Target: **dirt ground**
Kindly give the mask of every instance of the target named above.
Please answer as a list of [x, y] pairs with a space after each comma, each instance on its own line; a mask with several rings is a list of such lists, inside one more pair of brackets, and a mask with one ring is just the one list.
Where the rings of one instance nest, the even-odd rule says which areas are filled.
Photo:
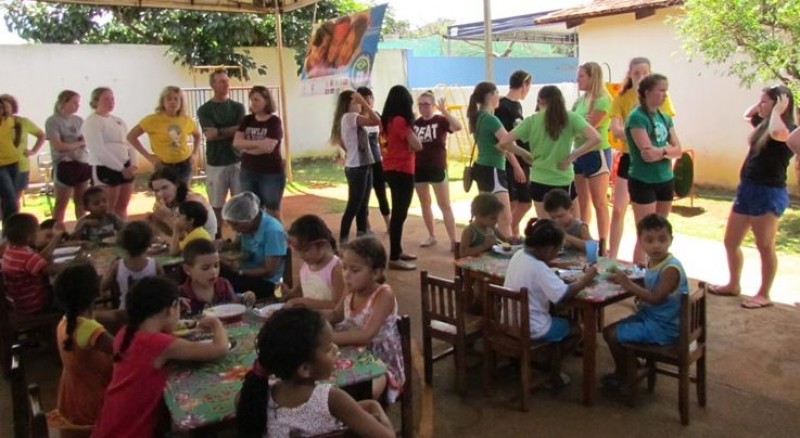
[[[800, 312], [793, 306], [777, 304], [773, 308], [756, 311], [741, 310], [738, 299], [709, 296], [708, 319], [708, 405], [704, 408], [698, 408], [693, 386], [690, 407], [692, 424], [686, 428], [680, 424], [677, 407], [677, 380], [661, 377], [653, 394], [642, 393], [639, 406], [631, 408], [617, 398], [600, 393], [593, 408], [581, 405], [581, 362], [579, 357], [568, 358], [563, 366], [573, 380], [569, 386], [555, 393], [545, 390], [534, 391], [528, 413], [518, 411], [518, 379], [516, 371], [510, 366], [498, 369], [492, 394], [487, 397], [482, 390], [480, 365], [470, 371], [467, 396], [462, 397], [455, 393], [452, 360], [447, 359], [435, 364], [433, 387], [426, 387], [422, 382], [419, 270], [410, 272], [388, 271], [387, 277], [397, 296], [401, 313], [411, 315], [414, 356], [415, 435], [423, 437], [524, 437], [535, 433], [541, 436], [664, 436], [789, 437], [798, 435], [800, 428], [800, 352], [797, 339], [800, 328]], [[420, 216], [410, 216], [405, 227], [404, 250], [419, 255], [419, 268], [439, 276], [453, 277], [452, 258], [447, 244], [441, 243], [445, 231], [439, 223], [440, 244], [431, 248], [419, 248], [418, 243], [427, 236]], [[337, 233], [342, 209], [338, 202], [308, 194], [296, 194], [285, 198], [284, 216], [287, 223], [304, 213], [318, 213]], [[30, 351], [25, 357], [29, 380], [42, 386], [45, 409], [54, 408], [59, 369], [53, 356]], [[11, 407], [8, 381], [1, 380], [0, 388], [0, 437], [11, 437]], [[624, 302], [608, 307], [607, 324], [632, 312], [631, 303]], [[611, 359], [603, 340], [598, 340], [598, 373], [611, 368]], [[376, 234], [388, 248], [388, 239], [378, 212], [374, 210], [371, 216]]]

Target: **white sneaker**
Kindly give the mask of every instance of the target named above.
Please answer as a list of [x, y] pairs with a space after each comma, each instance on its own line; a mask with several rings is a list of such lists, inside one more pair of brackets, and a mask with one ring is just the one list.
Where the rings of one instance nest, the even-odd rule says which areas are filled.
[[427, 239], [420, 243], [421, 248], [422, 247], [429, 247], [437, 244], [437, 241], [435, 237], [431, 236], [430, 235]]

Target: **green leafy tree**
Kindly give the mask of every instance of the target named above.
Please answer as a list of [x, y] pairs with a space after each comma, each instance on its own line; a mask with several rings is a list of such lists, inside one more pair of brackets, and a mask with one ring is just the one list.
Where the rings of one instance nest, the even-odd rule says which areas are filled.
[[800, 92], [800, 0], [685, 0], [684, 5], [685, 13], [673, 19], [682, 38], [686, 49], [690, 54], [701, 54], [708, 62], [726, 65], [729, 73], [741, 79], [742, 83], [749, 86], [756, 80], [768, 81], [781, 80], [796, 92]]
[[[196, 11], [126, 7], [103, 7], [13, 0], [4, 4], [7, 27], [25, 39], [38, 43], [85, 44], [101, 44], [106, 43], [166, 45], [175, 62], [185, 66], [200, 65], [241, 65], [244, 78], [248, 80], [250, 71], [255, 70], [260, 74], [266, 74], [266, 67], [255, 63], [247, 47], [277, 46], [274, 15], [204, 12]], [[298, 60], [304, 57], [312, 25], [315, 6], [310, 6], [282, 15], [284, 46], [294, 49]], [[368, 4], [355, 0], [331, 0], [318, 3], [316, 14], [317, 21], [369, 8]]]

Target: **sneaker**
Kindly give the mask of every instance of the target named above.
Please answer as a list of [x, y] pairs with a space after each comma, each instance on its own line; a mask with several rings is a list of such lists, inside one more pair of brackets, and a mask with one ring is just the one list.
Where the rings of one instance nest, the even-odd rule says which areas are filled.
[[389, 269], [398, 270], [404, 270], [408, 271], [416, 269], [416, 265], [402, 260], [390, 260], [388, 264]]
[[544, 384], [544, 387], [551, 390], [558, 389], [565, 387], [571, 383], [571, 379], [569, 375], [561, 371], [558, 376], [555, 376], [549, 381]]
[[432, 246], [437, 244], [437, 239], [433, 236], [429, 236], [427, 239], [420, 243], [420, 246], [424, 248]]
[[417, 260], [417, 256], [413, 254], [411, 254], [401, 253], [399, 257], [400, 260], [405, 261], [412, 261]]

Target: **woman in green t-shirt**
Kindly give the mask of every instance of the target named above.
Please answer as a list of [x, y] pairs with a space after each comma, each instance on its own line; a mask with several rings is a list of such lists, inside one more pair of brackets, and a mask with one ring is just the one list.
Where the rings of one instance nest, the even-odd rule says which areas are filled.
[[[630, 155], [630, 165], [628, 183], [628, 189], [636, 222], [649, 214], [656, 213], [666, 218], [670, 214], [674, 191], [674, 178], [671, 159], [680, 157], [682, 153], [681, 145], [675, 131], [671, 117], [660, 110], [666, 96], [668, 85], [667, 78], [659, 74], [650, 74], [641, 81], [638, 88], [639, 104], [628, 116], [625, 125], [625, 133]], [[634, 252], [634, 263], [645, 263], [645, 255], [637, 243]]]
[[[611, 151], [608, 136], [610, 121], [611, 98], [605, 86], [602, 69], [600, 65], [594, 62], [588, 62], [578, 67], [577, 81], [578, 89], [584, 92], [573, 105], [572, 111], [582, 117], [599, 132], [600, 143], [597, 149], [589, 152], [574, 161], [575, 185], [579, 202], [579, 218], [588, 224], [591, 220], [591, 205], [596, 213], [598, 237], [601, 242], [601, 248], [605, 248], [604, 244], [608, 239], [610, 217], [609, 216], [607, 196], [611, 163]], [[583, 140], [579, 134], [575, 142], [576, 145], [582, 144]]]
[[511, 235], [511, 212], [507, 178], [505, 170], [506, 158], [506, 153], [512, 153], [520, 156], [527, 161], [531, 160], [530, 153], [512, 142], [501, 145], [498, 140], [503, 138], [508, 134], [499, 119], [494, 114], [494, 110], [499, 106], [499, 95], [496, 85], [490, 82], [480, 82], [475, 87], [470, 97], [467, 112], [469, 126], [477, 145], [478, 157], [472, 168], [472, 176], [478, 187], [479, 191], [494, 194], [503, 204], [504, 208], [498, 220], [498, 228], [502, 234], [507, 236]]
[[[518, 139], [530, 145], [532, 157], [531, 178], [530, 189], [537, 217], [547, 217], [543, 206], [544, 196], [553, 189], [563, 189], [575, 197], [573, 188], [574, 174], [572, 164], [579, 157], [596, 148], [600, 141], [598, 133], [584, 118], [573, 112], [567, 111], [561, 91], [557, 86], [545, 86], [539, 92], [537, 99], [538, 112], [526, 118], [501, 140], [498, 147], [513, 144]], [[573, 143], [579, 135], [584, 141], [578, 148], [573, 149]]]

